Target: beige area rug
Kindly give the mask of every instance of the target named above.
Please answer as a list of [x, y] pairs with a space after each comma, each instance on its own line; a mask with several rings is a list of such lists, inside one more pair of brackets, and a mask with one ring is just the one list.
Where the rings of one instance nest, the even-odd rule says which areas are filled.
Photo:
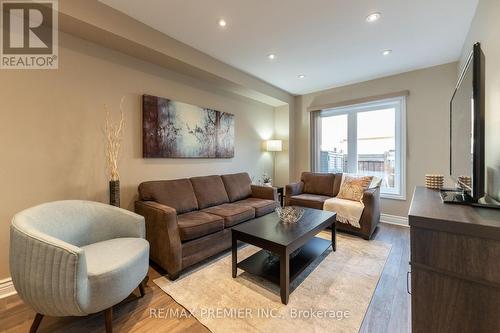
[[[217, 260], [202, 265], [172, 282], [165, 277], [153, 280], [159, 287], [185, 308], [204, 325], [214, 333], [255, 332], [358, 332], [392, 246], [379, 241], [369, 241], [341, 234], [337, 238], [337, 251], [333, 252], [329, 249], [319, 258], [293, 283], [288, 305], [281, 304], [278, 286], [238, 269], [238, 276], [234, 280], [231, 276], [231, 253], [226, 253]], [[251, 245], [238, 249], [238, 262], [260, 250]], [[181, 313], [168, 313], [168, 308], [165, 317], [184, 315]], [[319, 236], [328, 239], [331, 235], [323, 231]]]

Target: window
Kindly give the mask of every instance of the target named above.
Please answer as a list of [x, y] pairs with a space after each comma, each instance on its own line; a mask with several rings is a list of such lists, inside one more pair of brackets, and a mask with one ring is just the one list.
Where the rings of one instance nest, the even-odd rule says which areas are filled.
[[375, 176], [382, 179], [381, 190], [381, 197], [406, 200], [405, 176], [406, 146], [405, 97], [399, 97], [384, 100], [312, 112], [312, 165], [314, 171], [335, 173], [342, 172]]

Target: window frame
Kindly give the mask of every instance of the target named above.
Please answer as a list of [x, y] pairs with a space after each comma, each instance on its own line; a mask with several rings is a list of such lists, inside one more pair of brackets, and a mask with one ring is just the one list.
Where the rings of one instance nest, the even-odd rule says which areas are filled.
[[342, 115], [347, 115], [348, 141], [347, 151], [349, 156], [347, 170], [348, 173], [357, 173], [358, 169], [357, 138], [358, 131], [357, 124], [357, 115], [360, 113], [380, 110], [386, 108], [395, 108], [395, 162], [396, 170], [399, 168], [399, 178], [396, 172], [395, 183], [398, 185], [395, 190], [385, 188], [381, 189], [380, 197], [385, 199], [406, 200], [406, 161], [407, 157], [406, 152], [406, 95], [397, 97], [378, 100], [328, 109], [320, 110], [317, 117], [312, 117], [313, 122], [311, 135], [312, 149], [311, 155], [313, 170], [317, 171], [320, 165], [321, 125], [321, 118]]

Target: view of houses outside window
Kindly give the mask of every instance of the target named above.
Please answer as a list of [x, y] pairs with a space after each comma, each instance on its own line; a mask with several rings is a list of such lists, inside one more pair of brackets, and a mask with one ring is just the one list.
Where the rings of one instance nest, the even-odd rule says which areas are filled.
[[357, 113], [357, 145], [358, 167], [358, 173], [375, 176], [382, 179], [382, 187], [391, 188], [395, 188], [395, 108]]
[[376, 176], [382, 179], [382, 193], [390, 195], [400, 195], [402, 191], [401, 187], [403, 174], [401, 168], [402, 164], [398, 160], [400, 153], [396, 151], [402, 144], [397, 142], [401, 139], [401, 129], [398, 130], [398, 126], [402, 127], [398, 113], [401, 109], [401, 105], [392, 103], [361, 109], [351, 109], [345, 108], [339, 112], [324, 112], [321, 116], [319, 124], [320, 128], [318, 167], [320, 172], [337, 173], [345, 172]]

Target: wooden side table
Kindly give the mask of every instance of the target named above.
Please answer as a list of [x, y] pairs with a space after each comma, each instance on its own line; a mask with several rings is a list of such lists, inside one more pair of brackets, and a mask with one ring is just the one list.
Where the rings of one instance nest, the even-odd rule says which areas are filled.
[[285, 206], [284, 205], [284, 187], [280, 186], [275, 186], [273, 187], [277, 189], [277, 192], [278, 194], [281, 207]]

